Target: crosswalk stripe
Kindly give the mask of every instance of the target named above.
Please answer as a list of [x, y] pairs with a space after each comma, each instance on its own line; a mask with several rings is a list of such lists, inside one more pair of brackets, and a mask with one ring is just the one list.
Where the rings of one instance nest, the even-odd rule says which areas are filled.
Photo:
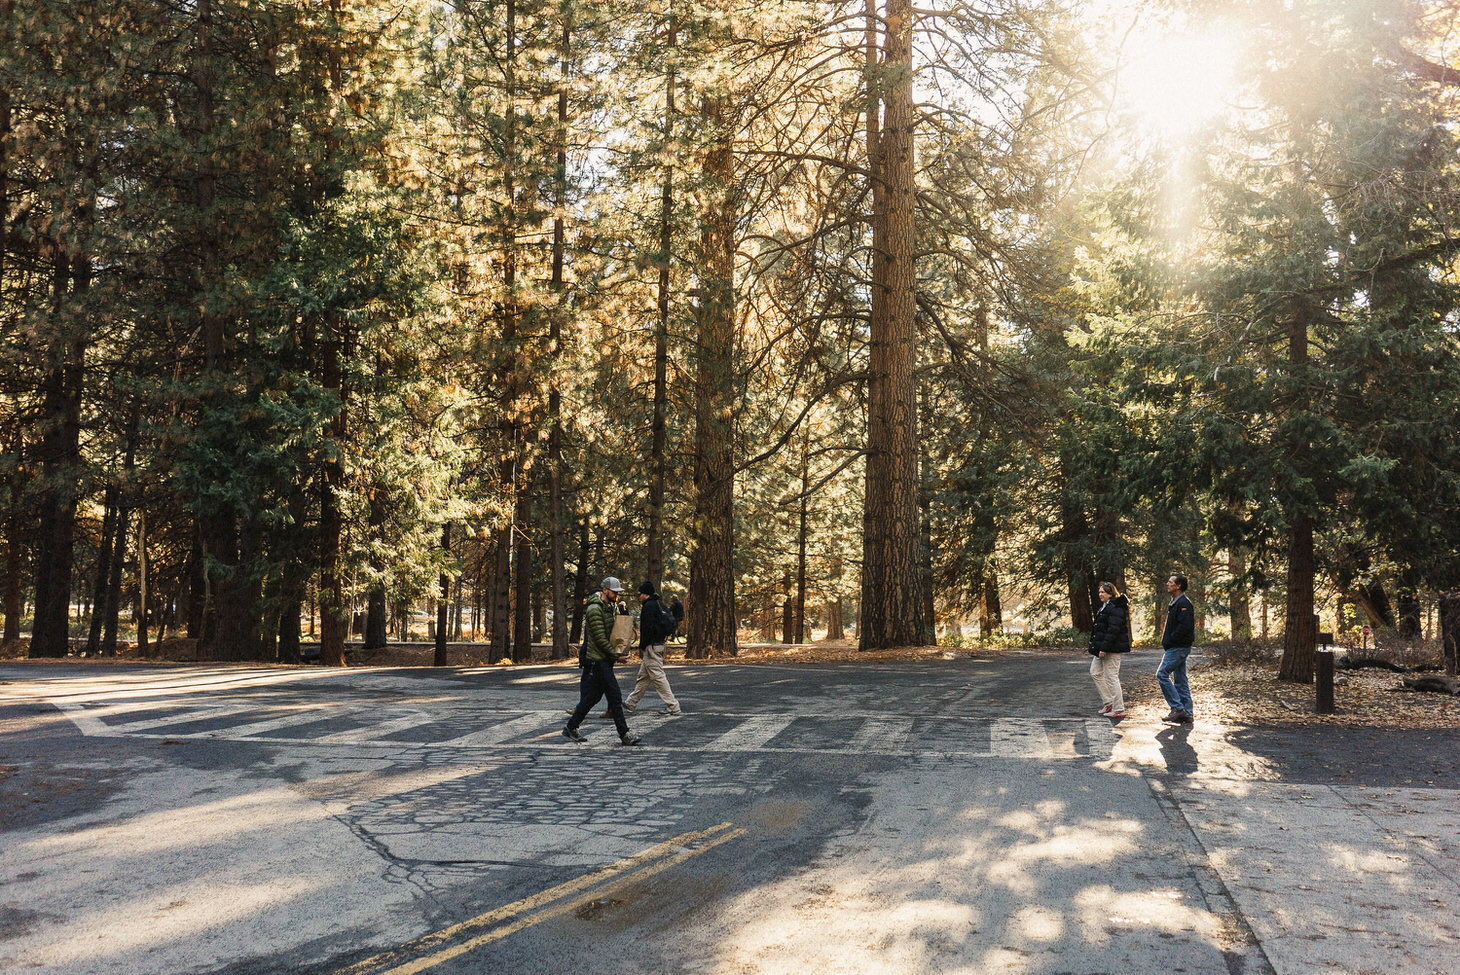
[[1105, 717], [1095, 719], [1086, 719], [1085, 724], [1086, 733], [1090, 746], [1090, 757], [1103, 759], [1110, 758], [1119, 739], [1115, 732], [1112, 722]]
[[913, 718], [897, 717], [867, 719], [857, 733], [847, 743], [847, 749], [853, 751], [877, 751], [900, 752], [904, 750], [914, 725]]
[[92, 710], [79, 705], [57, 703], [56, 707], [62, 711], [77, 727], [85, 735], [91, 737], [105, 737], [114, 736], [118, 734], [97, 716], [88, 712]]
[[220, 718], [235, 714], [257, 711], [257, 705], [250, 704], [201, 708], [176, 712], [167, 716], [136, 721], [115, 723], [111, 725], [113, 730], [122, 733], [126, 733]]
[[560, 722], [566, 724], [566, 715], [561, 711], [554, 710], [545, 712], [534, 712], [463, 736], [438, 743], [442, 747], [479, 747], [501, 744], [515, 737], [527, 735], [546, 729]]
[[1039, 757], [1051, 755], [1052, 748], [1043, 721], [1022, 719], [1002, 719], [993, 720], [991, 728], [990, 755], [997, 757]]
[[313, 740], [319, 743], [336, 744], [361, 743], [374, 740], [382, 740], [388, 735], [430, 723], [437, 720], [437, 716], [425, 713], [415, 712], [390, 721], [318, 737]]
[[[677, 718], [656, 712], [630, 717], [631, 728], [645, 737], [645, 745], [667, 751], [704, 752], [744, 752], [787, 751], [832, 754], [942, 755], [972, 758], [1109, 758], [1119, 740], [1107, 719], [1062, 719], [1002, 718], [990, 720], [988, 748], [969, 741], [967, 749], [942, 741], [912, 742], [917, 717], [896, 715], [865, 718], [856, 733], [840, 741], [828, 739], [818, 745], [791, 743], [775, 749], [769, 743], [798, 720], [810, 720], [809, 716], [788, 713], [750, 716], [707, 742], [697, 742], [695, 717]], [[84, 735], [96, 737], [173, 737], [202, 740], [249, 740], [334, 745], [363, 745], [418, 748], [556, 747], [561, 741], [540, 733], [558, 728], [566, 716], [557, 708], [516, 713], [504, 721], [448, 740], [388, 741], [387, 735], [467, 715], [458, 708], [447, 713], [390, 709], [398, 716], [366, 726], [312, 737], [291, 736], [286, 729], [327, 719], [379, 717], [360, 709], [347, 709], [338, 704], [295, 708], [284, 716], [183, 734], [171, 730], [172, 726], [220, 719], [254, 710], [256, 706], [240, 705], [197, 707], [163, 716], [109, 724], [101, 718], [144, 708], [89, 707], [68, 703], [55, 703]], [[1090, 755], [1082, 756], [1075, 749], [1079, 729], [1084, 729]], [[654, 740], [661, 729], [671, 736], [662, 744]], [[677, 725], [689, 734], [687, 739], [673, 731]], [[505, 712], [468, 712], [493, 717]]]
[[774, 716], [755, 716], [747, 719], [705, 746], [706, 750], [719, 751], [729, 751], [752, 750], [762, 747], [790, 725], [794, 718], [790, 716], [772, 715]]
[[237, 738], [260, 735], [294, 725], [301, 725], [325, 719], [332, 716], [324, 708], [317, 706], [306, 706], [292, 714], [210, 732], [205, 736]]

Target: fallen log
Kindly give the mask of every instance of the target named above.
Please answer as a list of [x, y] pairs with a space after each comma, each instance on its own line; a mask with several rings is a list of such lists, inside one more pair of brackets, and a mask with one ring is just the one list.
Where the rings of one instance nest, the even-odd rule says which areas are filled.
[[1427, 675], [1422, 677], [1412, 678], [1404, 678], [1402, 682], [1405, 688], [1413, 691], [1439, 693], [1452, 695], [1460, 695], [1460, 680], [1442, 675]]
[[1338, 667], [1346, 670], [1369, 669], [1381, 669], [1400, 673], [1407, 672], [1406, 668], [1389, 661], [1371, 657], [1361, 657], [1345, 656], [1337, 662]]

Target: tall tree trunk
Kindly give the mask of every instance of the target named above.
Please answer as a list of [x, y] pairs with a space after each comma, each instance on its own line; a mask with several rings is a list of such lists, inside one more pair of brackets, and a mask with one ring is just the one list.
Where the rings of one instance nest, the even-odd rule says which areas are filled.
[[532, 655], [532, 598], [534, 575], [531, 527], [531, 507], [530, 484], [525, 476], [518, 488], [519, 494], [516, 509], [516, 595], [514, 603], [515, 614], [512, 659], [518, 663], [530, 662]]
[[[649, 472], [649, 525], [647, 545], [647, 578], [657, 586], [663, 583], [663, 515], [665, 499], [667, 463], [666, 449], [668, 335], [670, 315], [670, 275], [672, 259], [673, 191], [673, 167], [665, 166], [662, 177], [659, 223], [657, 313], [655, 332], [653, 403]], [[665, 88], [664, 143], [672, 142], [674, 128], [676, 73], [672, 59], [666, 73]], [[666, 44], [672, 51], [677, 43], [677, 25], [671, 0]]]
[[559, 365], [562, 323], [566, 293], [564, 273], [565, 253], [565, 215], [567, 204], [568, 95], [572, 20], [572, 4], [565, 2], [560, 5], [562, 24], [559, 45], [560, 82], [558, 93], [558, 129], [555, 162], [551, 289], [559, 300], [550, 324], [550, 346], [555, 357], [548, 402], [550, 428], [548, 457], [551, 601], [552, 623], [551, 659], [566, 659], [569, 655], [569, 641], [565, 577], [566, 565], [563, 489], [563, 443], [561, 377]]
[[582, 637], [582, 629], [590, 568], [589, 562], [590, 548], [590, 522], [586, 515], [579, 524], [579, 546], [577, 564], [574, 581], [569, 639], [570, 646], [578, 644]]
[[[345, 667], [345, 646], [349, 621], [345, 601], [343, 566], [343, 518], [340, 505], [340, 495], [344, 487], [344, 474], [337, 449], [325, 456], [320, 487], [319, 596], [321, 665]], [[348, 432], [347, 394], [342, 375], [343, 343], [333, 334], [323, 344], [323, 386], [338, 398], [338, 411], [328, 424], [331, 439], [342, 448]]]
[[[3, 594], [4, 627], [3, 642], [8, 643], [19, 639], [23, 597], [23, 538], [21, 530], [20, 503], [22, 486], [21, 474], [12, 475], [7, 506], [9, 513], [6, 524], [5, 582]], [[9, 212], [9, 147], [12, 124], [11, 98], [8, 90], [0, 89], [0, 286], [4, 283], [6, 273], [7, 243], [10, 239]], [[24, 439], [18, 426], [13, 436], [17, 467], [24, 471]], [[8, 24], [13, 14], [14, 0], [0, 0], [0, 18]]]
[[[519, 319], [515, 293], [518, 255], [517, 247], [516, 166], [517, 130], [516, 99], [517, 8], [515, 0], [507, 0], [505, 7], [505, 55], [502, 60], [505, 92], [505, 144], [503, 152], [504, 222], [501, 238], [504, 296], [499, 309], [504, 354], [502, 383], [504, 399], [500, 428], [503, 441], [499, 474], [502, 491], [518, 499], [525, 447], [524, 424], [519, 414], [522, 393], [520, 372], [522, 364], [518, 348]], [[512, 637], [513, 581], [512, 569], [515, 531], [526, 531], [526, 524], [518, 521], [521, 505], [516, 501], [506, 524], [497, 533], [496, 593], [493, 616], [493, 661], [511, 658], [514, 648]]]
[[92, 609], [88, 631], [88, 637], [84, 652], [89, 656], [98, 656], [101, 651], [101, 640], [104, 614], [97, 610], [105, 605], [108, 581], [112, 563], [112, 551], [116, 541], [116, 537], [119, 503], [119, 487], [114, 481], [106, 486], [103, 497], [103, 518], [95, 567], [91, 601]]
[[1445, 672], [1450, 675], [1460, 675], [1460, 590], [1440, 594], [1438, 601], [1438, 617], [1439, 635]]
[[993, 557], [984, 560], [980, 578], [979, 623], [980, 627], [980, 637], [986, 639], [989, 635], [1002, 632], [1002, 615], [997, 564]]
[[134, 408], [127, 427], [123, 463], [122, 482], [117, 491], [117, 513], [113, 547], [111, 553], [102, 617], [104, 628], [100, 651], [104, 656], [114, 656], [117, 651], [117, 636], [120, 611], [122, 582], [126, 558], [135, 465], [134, 458], [141, 414]]
[[933, 546], [931, 528], [931, 495], [929, 466], [930, 461], [920, 449], [919, 454], [920, 479], [918, 495], [919, 525], [919, 566], [922, 618], [929, 645], [937, 643], [935, 593], [933, 570]]
[[724, 97], [706, 97], [703, 120], [714, 141], [704, 160], [706, 199], [700, 245], [701, 290], [696, 348], [695, 413], [694, 517], [692, 526], [689, 629], [686, 656], [694, 658], [737, 654], [734, 572], [734, 359], [736, 325], [734, 295], [735, 229], [739, 203], [735, 174], [731, 111]]
[[[8, 643], [19, 639], [23, 605], [24, 539], [18, 501], [14, 500], [12, 511], [7, 520], [5, 567], [6, 576], [3, 597], [4, 626], [3, 641]], [[18, 489], [13, 496], [18, 499], [20, 493]]]
[[145, 506], [139, 511], [138, 524], [137, 557], [138, 565], [138, 593], [136, 605], [136, 644], [139, 656], [145, 657], [149, 655], [148, 601], [149, 597], [149, 567], [148, 563], [146, 511]]
[[[79, 444], [82, 387], [87, 339], [86, 331], [74, 322], [70, 329], [57, 335], [51, 344], [42, 382], [41, 437], [38, 454], [40, 469], [39, 523], [35, 553], [35, 609], [29, 653], [30, 657], [62, 657], [69, 651], [69, 612], [71, 592], [75, 524], [82, 459]], [[73, 261], [57, 243], [54, 264], [55, 311], [58, 326], [68, 318], [68, 302], [82, 302], [90, 279], [90, 257], [79, 256]]]
[[781, 630], [782, 642], [786, 644], [796, 643], [794, 628], [794, 599], [792, 591], [792, 576], [790, 572], [785, 572], [782, 583]]
[[[1308, 512], [1296, 511], [1289, 516], [1290, 529], [1284, 648], [1279, 667], [1279, 680], [1311, 684], [1314, 677], [1317, 626], [1314, 617], [1314, 525]], [[1308, 314], [1300, 308], [1289, 323], [1289, 369], [1295, 384], [1302, 381], [1308, 369]], [[1301, 458], [1309, 454], [1311, 444], [1290, 444], [1294, 454]]]
[[1089, 526], [1083, 510], [1066, 495], [1061, 502], [1061, 540], [1064, 551], [1064, 566], [1069, 599], [1071, 624], [1081, 633], [1090, 633], [1093, 624], [1092, 587], [1090, 583], [1091, 568], [1077, 553], [1077, 548], [1089, 538]]
[[841, 640], [845, 634], [841, 585], [844, 570], [843, 561], [839, 555], [833, 558], [828, 580], [835, 596], [827, 603], [826, 640]]
[[885, 504], [880, 457], [875, 459], [874, 426], [883, 413], [884, 375], [880, 372], [888, 309], [886, 220], [888, 194], [883, 162], [881, 131], [882, 98], [881, 37], [877, 0], [865, 0], [865, 72], [867, 95], [865, 128], [867, 165], [871, 190], [871, 229], [868, 374], [866, 384], [866, 458], [864, 464], [863, 558], [861, 578], [862, 597], [858, 621], [859, 643], [865, 647], [865, 633], [883, 631], [881, 603], [868, 597], [874, 587], [882, 584], [878, 554], [883, 549], [886, 524], [875, 515]]
[[1251, 601], [1245, 583], [1240, 581], [1246, 572], [1246, 559], [1241, 549], [1234, 547], [1228, 550], [1228, 570], [1234, 581], [1229, 600], [1229, 616], [1231, 633], [1233, 640], [1250, 640], [1252, 636]]
[[[443, 567], [438, 579], [439, 593], [437, 608], [433, 665], [437, 667], [447, 666], [447, 648], [449, 613], [451, 594], [451, 579]], [[449, 523], [442, 526], [441, 546], [444, 558], [449, 559], [451, 552], [451, 528]]]
[[1283, 654], [1280, 663], [1279, 680], [1311, 684], [1314, 675], [1317, 626], [1314, 617], [1314, 550], [1312, 521], [1305, 515], [1298, 515], [1293, 520], [1290, 530], [1290, 538]]
[[1395, 628], [1396, 622], [1394, 612], [1383, 586], [1380, 582], [1374, 581], [1369, 583], [1360, 583], [1355, 587], [1354, 600], [1363, 610], [1374, 627]]
[[1418, 574], [1410, 569], [1406, 569], [1401, 575], [1399, 586], [1396, 594], [1397, 612], [1397, 629], [1400, 636], [1408, 640], [1418, 640], [1422, 634], [1422, 619], [1420, 599], [1420, 583]]
[[387, 601], [384, 583], [380, 578], [385, 569], [380, 551], [385, 520], [384, 485], [377, 483], [372, 485], [367, 514], [367, 529], [372, 542], [370, 558], [372, 572], [375, 577], [366, 594], [366, 622], [363, 637], [363, 649], [376, 650], [386, 647], [388, 643]]
[[[885, 254], [885, 315], [872, 315], [869, 369], [867, 460], [876, 489], [867, 500], [867, 521], [871, 526], [864, 559], [860, 647], [864, 649], [932, 643], [923, 614], [919, 560], [917, 362], [915, 234], [914, 137], [916, 117], [912, 88], [912, 9], [910, 0], [887, 0], [884, 74], [891, 82], [884, 87], [882, 124], [877, 143], [882, 181], [887, 191], [881, 222], [874, 221], [874, 247]], [[882, 230], [881, 247], [875, 243], [878, 228]]]
[[201, 539], [201, 519], [195, 519], [188, 558], [183, 573], [184, 586], [179, 596], [179, 611], [185, 618], [185, 635], [187, 639], [201, 640], [205, 615], [204, 610], [207, 599], [207, 577]]
[[803, 436], [801, 466], [801, 488], [799, 493], [794, 628], [794, 639], [789, 641], [798, 644], [807, 642], [806, 626], [808, 525], [809, 485], [809, 433]]
[[114, 545], [111, 554], [104, 602], [100, 608], [103, 622], [103, 633], [100, 650], [102, 656], [115, 656], [117, 652], [117, 641], [123, 571], [126, 559], [130, 509], [125, 497], [119, 496], [119, 503]]

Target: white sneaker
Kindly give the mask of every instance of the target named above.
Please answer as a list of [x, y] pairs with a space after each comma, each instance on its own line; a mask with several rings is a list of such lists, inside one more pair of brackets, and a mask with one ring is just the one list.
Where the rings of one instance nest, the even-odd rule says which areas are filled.
[[1100, 710], [1099, 714], [1103, 716], [1108, 716], [1112, 713], [1113, 707], [1111, 704], [1107, 704]]

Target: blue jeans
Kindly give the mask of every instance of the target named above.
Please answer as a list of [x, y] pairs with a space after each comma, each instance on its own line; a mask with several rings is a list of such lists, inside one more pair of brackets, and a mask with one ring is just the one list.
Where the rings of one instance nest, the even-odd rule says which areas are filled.
[[1165, 649], [1163, 659], [1156, 674], [1161, 691], [1172, 711], [1181, 711], [1188, 715], [1194, 715], [1193, 704], [1188, 685], [1186, 664], [1191, 648], [1187, 647]]
[[621, 738], [629, 732], [624, 714], [621, 690], [615, 676], [612, 663], [604, 661], [588, 661], [582, 672], [580, 683], [580, 700], [566, 727], [576, 729], [583, 721], [593, 706], [604, 697], [608, 697], [608, 709]]

